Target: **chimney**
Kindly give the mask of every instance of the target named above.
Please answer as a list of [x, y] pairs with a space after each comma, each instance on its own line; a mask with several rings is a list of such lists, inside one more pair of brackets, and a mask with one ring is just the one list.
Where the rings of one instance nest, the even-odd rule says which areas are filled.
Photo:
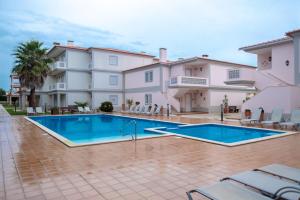
[[60, 43], [58, 42], [53, 42], [54, 47], [55, 46], [60, 45]]
[[167, 49], [165, 48], [160, 48], [159, 51], [159, 56], [160, 62], [167, 62]]
[[67, 46], [74, 46], [74, 41], [72, 40], [68, 40], [67, 42]]
[[202, 57], [204, 58], [208, 58], [209, 57], [208, 54], [203, 54]]

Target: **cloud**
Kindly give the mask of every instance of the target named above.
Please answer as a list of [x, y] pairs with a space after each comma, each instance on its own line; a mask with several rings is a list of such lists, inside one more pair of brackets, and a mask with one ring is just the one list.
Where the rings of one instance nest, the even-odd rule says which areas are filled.
[[89, 27], [76, 24], [54, 17], [49, 17], [31, 12], [22, 12], [0, 11], [0, 18], [4, 19], [0, 25], [0, 54], [2, 63], [0, 73], [0, 87], [8, 88], [10, 71], [13, 65], [13, 60], [12, 53], [19, 43], [32, 39], [36, 39], [42, 41], [49, 49], [54, 41], [64, 43], [68, 40], [74, 40], [76, 44], [87, 47], [94, 46], [120, 48], [131, 50], [135, 50], [140, 51], [140, 48], [144, 45], [142, 42], [136, 41], [128, 44], [122, 43], [123, 37], [122, 35], [98, 28]]

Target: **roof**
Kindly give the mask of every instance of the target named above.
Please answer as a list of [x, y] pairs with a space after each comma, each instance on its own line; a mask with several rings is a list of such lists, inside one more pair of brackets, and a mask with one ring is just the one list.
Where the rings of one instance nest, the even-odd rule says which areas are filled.
[[141, 69], [157, 65], [170, 66], [170, 64], [169, 63], [161, 62], [158, 62], [150, 64], [137, 67], [131, 68], [132, 69], [123, 70], [123, 72], [127, 72]]
[[69, 49], [79, 50], [86, 51], [93, 50], [93, 49], [97, 50], [108, 51], [112, 52], [128, 54], [135, 55], [143, 56], [148, 57], [154, 58], [155, 56], [146, 53], [142, 53], [130, 51], [117, 49], [112, 48], [108, 48], [92, 47], [87, 48], [76, 46], [60, 45], [54, 45], [48, 52], [48, 54], [56, 48], [59, 47]]
[[249, 51], [258, 49], [265, 48], [272, 46], [281, 44], [285, 43], [290, 42], [293, 40], [291, 37], [282, 37], [284, 38], [274, 39], [276, 40], [271, 40], [266, 42], [262, 42], [257, 44], [247, 46], [239, 48], [239, 50]]
[[193, 58], [189, 58], [176, 61], [170, 63], [171, 65], [175, 65], [180, 64], [191, 62], [199, 60], [205, 61], [214, 62], [225, 64], [240, 66], [240, 67], [255, 68], [255, 66], [240, 64], [227, 61], [213, 59], [209, 58], [199, 57], [191, 57]]
[[288, 35], [286, 36], [293, 37], [294, 34], [300, 33], [300, 29], [296, 29], [291, 31], [290, 31], [285, 34]]

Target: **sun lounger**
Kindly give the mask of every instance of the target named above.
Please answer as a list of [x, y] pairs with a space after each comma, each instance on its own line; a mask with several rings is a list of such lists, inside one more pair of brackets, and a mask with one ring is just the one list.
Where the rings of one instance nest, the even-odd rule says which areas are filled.
[[36, 113], [39, 114], [45, 114], [45, 111], [44, 113], [41, 107], [36, 107]]
[[193, 200], [192, 196], [190, 195], [193, 193], [198, 193], [212, 200], [271, 200], [271, 198], [262, 195], [254, 191], [246, 189], [246, 188], [236, 184], [233, 184], [227, 181], [223, 181], [225, 182], [220, 182], [216, 184], [211, 186], [198, 188], [198, 189], [187, 192], [188, 198], [189, 200]]
[[265, 166], [257, 169], [253, 169], [256, 171], [260, 171], [276, 176], [280, 177], [284, 179], [289, 179], [287, 180], [293, 181], [299, 184], [300, 186], [300, 169], [295, 168], [280, 164], [272, 164], [267, 166]]
[[262, 121], [261, 124], [266, 125], [271, 125], [275, 124], [280, 123], [282, 119], [283, 111], [282, 109], [274, 109], [272, 112], [271, 116], [271, 120], [266, 121]]
[[139, 105], [137, 105], [133, 113], [136, 114], [138, 114], [140, 112], [141, 108], [141, 106]]
[[78, 107], [79, 114], [80, 113], [84, 113], [84, 111], [83, 107]]
[[160, 114], [161, 107], [159, 106], [157, 106], [156, 110], [152, 113], [155, 114], [157, 115]]
[[151, 106], [147, 105], [145, 106], [143, 111], [141, 111], [141, 114], [147, 114], [148, 110], [149, 112], [149, 107]]
[[288, 126], [293, 127], [296, 129], [297, 129], [297, 127], [300, 123], [300, 110], [293, 110], [291, 114], [291, 116], [290, 121], [285, 122], [281, 122], [280, 125], [282, 127], [283, 127], [287, 128]]
[[145, 110], [145, 106], [144, 105], [135, 113], [138, 114], [142, 114]]
[[87, 113], [91, 113], [92, 112], [88, 106], [85, 106], [84, 108], [84, 112]]
[[154, 111], [155, 107], [156, 106], [151, 106], [150, 110], [144, 114], [151, 115], [152, 115]]
[[34, 115], [35, 113], [32, 107], [27, 107], [26, 110], [27, 111], [27, 115]]
[[129, 113], [134, 113], [137, 107], [136, 104], [135, 106], [131, 106], [128, 112]]
[[252, 188], [259, 191], [261, 193], [272, 198], [276, 198], [276, 197], [280, 196], [284, 199], [293, 200], [299, 200], [300, 196], [300, 187], [298, 184], [288, 181], [281, 179], [277, 177], [260, 172], [256, 171], [247, 171], [229, 177], [224, 179], [222, 179], [222, 181], [227, 180], [231, 180]]
[[248, 124], [255, 123], [259, 122], [262, 110], [260, 109], [256, 109], [253, 113], [251, 118], [249, 119], [243, 119], [241, 120], [241, 124]]

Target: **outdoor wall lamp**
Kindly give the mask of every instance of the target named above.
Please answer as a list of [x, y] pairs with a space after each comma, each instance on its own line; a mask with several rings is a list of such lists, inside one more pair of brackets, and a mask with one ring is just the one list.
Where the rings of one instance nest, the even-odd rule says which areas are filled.
[[286, 66], [289, 66], [289, 60], [286, 60], [285, 62]]

